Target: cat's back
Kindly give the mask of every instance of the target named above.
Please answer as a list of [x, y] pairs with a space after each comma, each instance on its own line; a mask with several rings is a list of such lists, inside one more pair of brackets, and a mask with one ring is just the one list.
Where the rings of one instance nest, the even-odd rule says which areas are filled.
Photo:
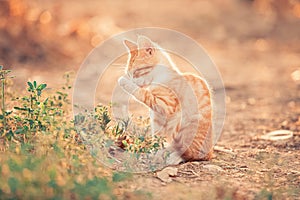
[[201, 77], [197, 75], [188, 73], [184, 73], [183, 75], [185, 79], [189, 84], [194, 92], [198, 102], [198, 109], [203, 110], [208, 110], [210, 113], [211, 109], [211, 91], [207, 82]]
[[197, 75], [189, 73], [184, 73], [183, 75], [185, 79], [190, 85], [194, 91], [195, 92], [199, 92], [203, 94], [201, 95], [208, 95], [206, 96], [210, 97], [211, 93], [208, 83], [201, 77]]

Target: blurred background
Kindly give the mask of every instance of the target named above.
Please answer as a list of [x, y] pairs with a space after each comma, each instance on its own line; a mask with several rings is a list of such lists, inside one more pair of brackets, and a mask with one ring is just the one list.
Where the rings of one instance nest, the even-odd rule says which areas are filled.
[[300, 29], [300, 0], [232, 0], [228, 1], [218, 0], [210, 1], [206, 0], [144, 1], [133, 0], [125, 1], [93, 0], [85, 2], [80, 0], [68, 1], [54, 0], [50, 1], [32, 0], [5, 0], [0, 2], [0, 65], [13, 70], [17, 77], [15, 81], [18, 85], [29, 79], [46, 82], [53, 86], [61, 82], [63, 73], [71, 70], [76, 72], [90, 51], [104, 40], [115, 34], [134, 28], [151, 27], [157, 27], [173, 29], [188, 35], [202, 44], [219, 68], [223, 76], [227, 87], [234, 87], [243, 83], [247, 77], [248, 82], [272, 80], [275, 75], [286, 73], [289, 80], [294, 71], [293, 80], [299, 82], [299, 75]]

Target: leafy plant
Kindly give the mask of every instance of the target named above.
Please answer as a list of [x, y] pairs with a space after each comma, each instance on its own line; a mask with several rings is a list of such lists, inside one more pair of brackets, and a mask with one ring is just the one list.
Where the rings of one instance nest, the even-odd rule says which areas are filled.
[[[24, 143], [32, 142], [34, 140], [37, 133], [47, 133], [51, 130], [52, 132], [59, 133], [62, 129], [63, 131], [62, 137], [70, 137], [75, 131], [73, 124], [67, 112], [69, 109], [70, 101], [68, 97], [68, 93], [71, 88], [70, 81], [70, 74], [65, 74], [66, 83], [61, 90], [56, 91], [53, 95], [48, 95], [47, 97], [43, 97], [47, 87], [46, 83], [39, 84], [35, 81], [27, 82], [27, 93], [20, 97], [13, 98], [14, 105], [13, 110], [9, 111], [6, 110], [7, 106], [5, 102], [5, 80], [10, 71], [1, 69], [0, 74], [2, 86], [2, 115], [0, 115], [2, 138], [4, 137], [8, 140]], [[57, 137], [61, 137], [58, 134]]]
[[[1, 132], [0, 141], [0, 199], [100, 199], [104, 198], [111, 199], [116, 199], [114, 183], [116, 184], [127, 179], [131, 175], [123, 173], [116, 173], [114, 174], [99, 167], [95, 160], [78, 139], [78, 135], [75, 131], [75, 126], [69, 114], [70, 106], [69, 91], [71, 87], [69, 82], [70, 76], [66, 74], [67, 83], [60, 89], [54, 91], [48, 90], [45, 83], [40, 84], [35, 81], [27, 82], [27, 88], [26, 93], [22, 93], [16, 97], [16, 93], [11, 101], [8, 101], [8, 97], [6, 88], [8, 75], [10, 71], [1, 69], [0, 71], [1, 85], [1, 103], [0, 128]], [[108, 106], [100, 106], [96, 108], [99, 114], [91, 116], [98, 122], [92, 125], [99, 128], [114, 141], [128, 130], [129, 121], [119, 122], [112, 120]], [[1, 145], [3, 141], [8, 148], [3, 149]]]
[[[15, 100], [22, 104], [18, 106], [14, 106], [15, 112], [13, 118], [13, 129], [11, 129], [12, 135], [21, 142], [27, 142], [28, 139], [33, 139], [34, 135], [39, 131], [45, 132], [52, 126], [55, 121], [56, 116], [61, 115], [61, 111], [58, 107], [53, 107], [53, 101], [48, 97], [43, 99], [42, 94], [46, 88], [48, 84], [39, 84], [35, 81], [31, 82], [27, 82], [28, 87], [27, 90], [29, 94], [20, 98], [18, 96]], [[20, 134], [23, 137], [19, 137]]]
[[155, 136], [153, 137], [150, 133], [150, 128], [149, 119], [145, 119], [141, 117], [137, 118], [138, 119], [133, 118], [133, 117], [116, 121], [111, 118], [110, 110], [111, 106], [98, 105], [95, 110], [95, 117], [98, 121], [101, 128], [104, 132], [111, 140], [115, 141], [115, 145], [127, 151], [135, 153], [148, 153], [155, 152], [164, 147], [163, 144], [166, 140], [162, 137]]
[[107, 130], [109, 122], [111, 122], [111, 118], [109, 114], [108, 107], [101, 104], [100, 104], [96, 106], [95, 111], [95, 118], [97, 119], [102, 130], [105, 131]]

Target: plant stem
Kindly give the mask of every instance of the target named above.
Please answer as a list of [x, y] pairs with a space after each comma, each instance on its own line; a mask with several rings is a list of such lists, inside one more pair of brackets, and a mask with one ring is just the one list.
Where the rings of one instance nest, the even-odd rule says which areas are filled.
[[33, 97], [31, 93], [30, 96], [30, 108], [29, 115], [30, 119], [32, 119], [32, 115], [33, 105]]
[[3, 118], [3, 126], [4, 130], [3, 131], [3, 135], [7, 134], [6, 133], [6, 116], [5, 101], [5, 79], [4, 74], [5, 73], [1, 72], [1, 90], [2, 88], [1, 93], [1, 102], [2, 106], [1, 107]]

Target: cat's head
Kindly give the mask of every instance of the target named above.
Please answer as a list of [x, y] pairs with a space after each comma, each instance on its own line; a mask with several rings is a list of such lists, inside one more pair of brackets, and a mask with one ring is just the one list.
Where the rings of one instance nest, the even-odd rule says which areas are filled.
[[128, 50], [129, 54], [126, 70], [127, 75], [140, 87], [146, 87], [150, 85], [154, 82], [155, 83], [163, 83], [167, 81], [169, 68], [168, 68], [171, 64], [167, 55], [158, 45], [153, 42], [148, 38], [144, 36], [139, 36], [137, 42], [137, 43], [132, 42], [128, 40], [124, 40], [124, 43]]

